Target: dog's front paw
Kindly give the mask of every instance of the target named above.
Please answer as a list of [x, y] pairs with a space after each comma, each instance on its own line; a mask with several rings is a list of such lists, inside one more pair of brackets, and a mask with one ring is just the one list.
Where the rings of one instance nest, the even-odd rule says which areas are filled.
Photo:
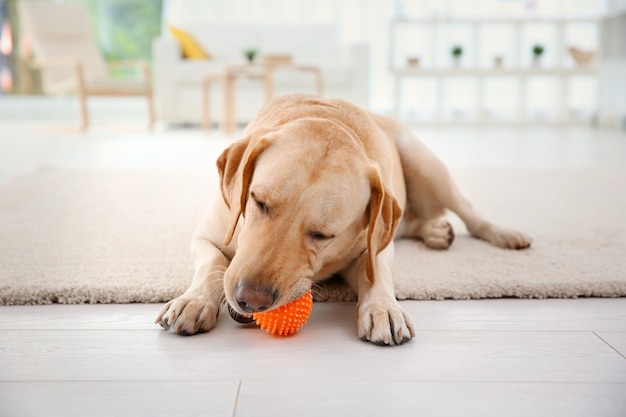
[[413, 321], [409, 314], [400, 307], [398, 303], [394, 300], [395, 305], [373, 304], [368, 304], [359, 306], [358, 313], [358, 334], [361, 339], [367, 341], [380, 345], [399, 345], [411, 339], [415, 336]]
[[211, 300], [204, 297], [196, 297], [187, 295], [183, 295], [165, 304], [159, 313], [155, 321], [165, 329], [184, 335], [194, 335], [192, 334], [207, 332], [215, 327], [219, 313], [219, 305], [215, 305]]

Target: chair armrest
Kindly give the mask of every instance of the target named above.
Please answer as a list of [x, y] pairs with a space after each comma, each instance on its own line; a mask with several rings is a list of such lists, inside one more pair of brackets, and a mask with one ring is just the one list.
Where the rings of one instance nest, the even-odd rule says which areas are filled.
[[77, 59], [69, 57], [54, 57], [52, 58], [35, 59], [30, 62], [31, 67], [42, 69], [57, 67], [66, 67], [69, 69], [74, 69], [81, 66], [80, 62]]
[[69, 57], [54, 57], [50, 58], [33, 59], [29, 64], [34, 68], [42, 70], [53, 68], [64, 68], [72, 72], [78, 93], [82, 96], [85, 94], [85, 81], [82, 64], [78, 59]]

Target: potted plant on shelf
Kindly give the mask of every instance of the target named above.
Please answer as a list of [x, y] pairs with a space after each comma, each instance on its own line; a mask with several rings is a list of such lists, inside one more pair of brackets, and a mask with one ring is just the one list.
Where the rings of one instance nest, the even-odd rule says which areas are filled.
[[533, 60], [533, 64], [538, 66], [540, 63], [541, 57], [544, 53], [544, 49], [543, 45], [539, 44], [535, 44], [532, 48]]
[[255, 48], [248, 48], [243, 51], [244, 55], [248, 61], [249, 63], [253, 63], [254, 60], [257, 54], [257, 49]]
[[451, 54], [453, 58], [456, 67], [460, 65], [460, 61], [463, 53], [463, 49], [461, 45], [454, 45], [451, 49]]

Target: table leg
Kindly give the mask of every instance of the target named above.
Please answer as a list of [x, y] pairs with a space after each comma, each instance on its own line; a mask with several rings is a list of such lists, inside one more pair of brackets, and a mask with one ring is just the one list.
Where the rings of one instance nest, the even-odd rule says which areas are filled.
[[313, 70], [316, 80], [316, 87], [318, 95], [321, 97], [323, 96], [323, 82], [322, 73], [320, 69], [318, 68], [314, 68]]
[[222, 133], [226, 133], [228, 122], [228, 110], [227, 112], [229, 102], [228, 97], [228, 87], [229, 89], [228, 80], [228, 74], [224, 73], [222, 77], [222, 105], [221, 118], [220, 122]]
[[232, 134], [235, 130], [235, 76], [231, 74], [225, 74], [224, 79], [224, 106], [222, 120], [222, 129], [225, 134]]
[[272, 100], [274, 91], [274, 67], [266, 67], [264, 73], [265, 98], [266, 103]]
[[204, 130], [210, 130], [210, 100], [209, 91], [211, 80], [209, 77], [206, 77], [203, 82], [202, 91], [202, 125]]
[[299, 71], [304, 72], [311, 72], [315, 79], [315, 86], [318, 96], [323, 97], [323, 79], [322, 72], [319, 67], [311, 66], [295, 66], [294, 68]]

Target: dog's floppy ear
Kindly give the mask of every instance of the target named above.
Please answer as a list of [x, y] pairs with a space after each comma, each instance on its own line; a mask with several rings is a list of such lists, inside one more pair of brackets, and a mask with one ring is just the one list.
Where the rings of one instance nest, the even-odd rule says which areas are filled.
[[256, 140], [252, 140], [249, 138], [243, 138], [234, 143], [221, 154], [217, 161], [217, 165], [220, 177], [220, 186], [223, 198], [231, 214], [230, 225], [226, 234], [224, 246], [227, 246], [231, 241], [240, 216], [245, 210], [247, 199], [248, 189], [254, 170], [257, 158], [270, 144], [269, 140], [263, 138]]
[[384, 186], [379, 173], [377, 169], [373, 168], [370, 174], [371, 194], [369, 205], [369, 223], [367, 241], [368, 258], [366, 265], [366, 271], [369, 282], [374, 283], [375, 276], [376, 256], [389, 245], [393, 238], [399, 221], [402, 216], [402, 210], [397, 201], [389, 191]]

